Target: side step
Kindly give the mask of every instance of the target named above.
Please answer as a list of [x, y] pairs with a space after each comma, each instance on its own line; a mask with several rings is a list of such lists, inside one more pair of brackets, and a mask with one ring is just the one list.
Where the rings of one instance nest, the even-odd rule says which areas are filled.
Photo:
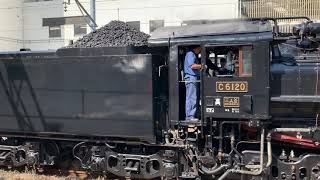
[[173, 125], [188, 126], [201, 126], [206, 124], [206, 123], [205, 121], [203, 125], [201, 121], [202, 120], [196, 121], [192, 121], [183, 120], [179, 121], [171, 121], [172, 126]]

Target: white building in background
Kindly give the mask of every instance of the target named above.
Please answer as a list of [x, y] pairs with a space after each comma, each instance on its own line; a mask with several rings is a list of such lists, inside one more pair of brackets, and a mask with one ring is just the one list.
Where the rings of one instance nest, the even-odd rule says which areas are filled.
[[0, 29], [0, 51], [16, 50], [20, 48], [21, 46], [19, 40], [23, 39], [22, 20], [22, 9], [23, 4], [21, 0], [0, 0], [0, 20], [1, 24]]
[[[67, 0], [0, 0], [0, 19], [3, 25], [0, 29], [0, 51], [17, 50], [21, 48], [29, 48], [32, 50], [41, 50], [56, 49], [65, 46], [72, 40], [76, 40], [91, 31], [90, 27], [86, 24], [86, 20], [77, 6], [74, 0], [70, 0], [70, 5]], [[239, 0], [156, 0], [96, 0], [96, 21], [99, 27], [103, 26], [113, 20], [120, 20], [131, 24], [145, 33], [149, 33], [155, 29], [162, 26], [180, 26], [185, 23], [195, 22], [193, 20], [209, 20], [231, 18], [238, 18]], [[89, 13], [90, 11], [90, 0], [79, 0]]]

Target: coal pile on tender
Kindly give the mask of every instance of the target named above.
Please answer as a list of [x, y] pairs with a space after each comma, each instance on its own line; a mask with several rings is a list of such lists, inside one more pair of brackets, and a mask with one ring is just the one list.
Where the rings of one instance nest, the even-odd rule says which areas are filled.
[[133, 27], [129, 25], [124, 22], [118, 21], [111, 21], [110, 23], [99, 29], [84, 36], [77, 41], [72, 45], [69, 46], [69, 48], [78, 48], [101, 47], [114, 47], [135, 46], [142, 46], [147, 45], [147, 41], [149, 37], [149, 35], [139, 31]]

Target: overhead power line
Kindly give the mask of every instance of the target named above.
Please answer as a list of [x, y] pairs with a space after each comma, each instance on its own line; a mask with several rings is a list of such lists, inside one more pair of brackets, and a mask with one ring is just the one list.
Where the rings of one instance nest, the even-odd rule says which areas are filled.
[[[234, 4], [236, 3], [227, 3], [223, 2], [221, 3], [214, 3], [196, 4], [189, 4], [173, 5], [157, 6], [153, 6], [135, 7], [117, 8], [102, 8], [102, 10], [110, 10], [127, 9], [140, 9], [157, 8], [161, 8], [178, 7], [196, 6], [204, 6], [219, 5]], [[44, 8], [50, 8], [63, 7], [63, 3], [56, 4], [56, 3], [54, 4], [49, 4], [46, 6], [36, 5], [38, 6], [18, 6], [10, 7], [0, 8], [0, 10], [6, 10], [24, 8], [35, 8], [39, 7]], [[96, 1], [97, 3], [100, 2], [99, 4], [108, 3], [104, 1]], [[80, 2], [84, 4], [90, 3], [91, 2]], [[73, 9], [72, 11], [74, 11]]]
[[67, 42], [71, 40], [74, 40], [72, 39], [65, 39], [61, 38], [55, 39], [41, 39], [25, 40], [19, 39], [7, 37], [0, 37], [0, 41], [12, 42], [17, 43], [40, 43], [61, 42]]

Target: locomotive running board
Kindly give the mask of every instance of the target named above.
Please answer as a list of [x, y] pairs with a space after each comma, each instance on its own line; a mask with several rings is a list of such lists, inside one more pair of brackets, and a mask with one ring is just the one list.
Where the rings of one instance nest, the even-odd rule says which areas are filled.
[[280, 96], [276, 97], [271, 97], [271, 101], [274, 102], [310, 102], [319, 103], [320, 101], [320, 96]]

